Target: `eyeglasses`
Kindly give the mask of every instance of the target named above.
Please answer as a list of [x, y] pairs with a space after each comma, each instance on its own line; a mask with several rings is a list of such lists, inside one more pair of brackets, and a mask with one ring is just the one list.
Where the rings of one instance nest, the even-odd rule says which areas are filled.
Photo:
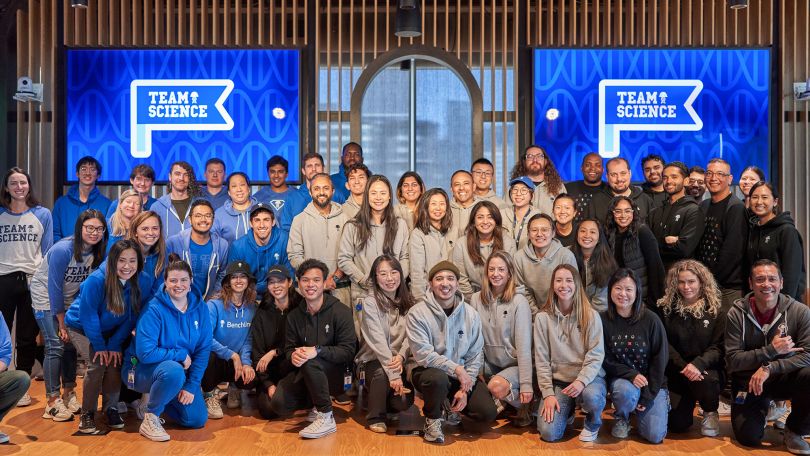
[[206, 214], [201, 214], [197, 213], [199, 214], [195, 214], [192, 216], [196, 219], [200, 219], [211, 220], [214, 218], [214, 214], [210, 213]]
[[85, 232], [89, 234], [94, 234], [98, 233], [101, 234], [105, 232], [105, 227], [101, 226], [95, 227], [97, 226], [88, 225], [84, 225], [82, 226]]
[[471, 174], [475, 175], [473, 176], [484, 177], [489, 177], [493, 176], [493, 172], [491, 171], [483, 171], [479, 170], [477, 171], [473, 171]]
[[541, 160], [545, 159], [545, 154], [541, 153], [537, 154], [527, 154], [525, 157], [527, 161], [541, 161]]
[[94, 166], [82, 166], [79, 168], [79, 172], [82, 173], [93, 173], [97, 172], [97, 168]]
[[623, 215], [633, 215], [634, 213], [634, 209], [630, 208], [628, 209], [623, 209], [625, 210], [619, 209], [615, 209], [611, 212], [615, 215], [618, 216], [625, 214]]
[[531, 191], [530, 189], [523, 187], [524, 188], [514, 187], [510, 190], [511, 195], [512, 194], [518, 196], [524, 196], [530, 193]]
[[730, 173], [706, 171], [705, 176], [707, 178], [711, 178], [715, 176], [719, 177], [720, 178], [724, 178], [730, 176]]

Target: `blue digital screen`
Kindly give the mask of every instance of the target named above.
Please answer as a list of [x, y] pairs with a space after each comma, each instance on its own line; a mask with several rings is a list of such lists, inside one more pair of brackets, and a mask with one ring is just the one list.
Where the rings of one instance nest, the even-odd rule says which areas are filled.
[[277, 153], [289, 160], [289, 181], [299, 181], [299, 52], [295, 50], [172, 50], [68, 49], [66, 53], [66, 164], [66, 181], [76, 181], [75, 164], [84, 155], [94, 156], [102, 165], [101, 182], [128, 182], [131, 169], [142, 162], [155, 168], [157, 180], [166, 181], [171, 162], [182, 160], [193, 165], [198, 180], [203, 181], [204, 164], [209, 158], [220, 157], [226, 164], [227, 172], [243, 171], [255, 182], [267, 181], [266, 160]]
[[641, 158], [650, 154], [659, 154], [666, 162], [681, 161], [688, 166], [699, 165], [705, 167], [710, 158], [721, 157], [730, 163], [735, 182], [745, 167], [755, 164], [769, 174], [770, 155], [769, 108], [771, 56], [769, 49], [622, 49], [618, 50], [576, 49], [536, 49], [533, 56], [534, 122], [534, 142], [545, 148], [565, 181], [582, 180], [580, 168], [583, 157], [590, 152], [599, 152], [604, 159], [620, 156], [630, 161], [634, 181], [643, 181]]

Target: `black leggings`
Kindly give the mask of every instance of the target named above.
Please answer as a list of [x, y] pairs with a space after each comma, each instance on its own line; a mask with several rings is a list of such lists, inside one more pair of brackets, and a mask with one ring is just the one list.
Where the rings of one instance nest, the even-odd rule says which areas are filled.
[[[412, 372], [413, 385], [422, 394], [424, 402], [423, 413], [426, 418], [437, 419], [442, 417], [442, 405], [445, 399], [450, 399], [460, 389], [460, 384], [457, 379], [450, 377], [440, 369], [416, 367]], [[496, 420], [497, 411], [494, 401], [486, 385], [480, 381], [476, 381], [472, 391], [468, 395], [468, 404], [462, 412], [476, 421], [489, 422]]]
[[[234, 382], [235, 369], [232, 361], [219, 358], [215, 353], [211, 352], [210, 355], [208, 365], [201, 381], [201, 385], [203, 392], [209, 392], [214, 390], [220, 382]], [[239, 389], [248, 389], [253, 387], [254, 381], [246, 385], [241, 378], [234, 383]]]
[[669, 390], [671, 405], [671, 409], [669, 413], [668, 426], [670, 431], [676, 433], [687, 432], [693, 423], [695, 403], [698, 402], [705, 412], [714, 412], [718, 411], [720, 393], [724, 382], [721, 374], [717, 371], [708, 371], [708, 375], [704, 375], [704, 381], [690, 381], [684, 376], [677, 372], [667, 371], [667, 385]]
[[30, 375], [37, 356], [37, 347], [36, 340], [39, 330], [34, 315], [26, 274], [22, 272], [16, 272], [0, 276], [0, 288], [3, 292], [3, 297], [0, 301], [0, 309], [10, 332], [14, 322], [16, 312], [16, 323], [15, 346], [17, 354], [16, 361], [16, 369], [24, 371]]
[[306, 362], [300, 367], [291, 372], [278, 383], [276, 391], [270, 403], [271, 408], [274, 414], [282, 418], [288, 417], [298, 410], [314, 407], [320, 412], [324, 413], [332, 411], [331, 395], [338, 395], [343, 392], [343, 375], [346, 364], [333, 364], [316, 357]]

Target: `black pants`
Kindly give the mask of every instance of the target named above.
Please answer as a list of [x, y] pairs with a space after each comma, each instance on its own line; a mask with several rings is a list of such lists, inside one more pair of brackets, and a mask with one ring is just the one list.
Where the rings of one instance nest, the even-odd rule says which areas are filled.
[[721, 373], [717, 371], [708, 371], [708, 375], [704, 375], [704, 381], [690, 381], [684, 376], [678, 372], [667, 370], [667, 384], [670, 396], [671, 408], [668, 418], [668, 427], [671, 432], [679, 433], [687, 432], [693, 423], [695, 403], [699, 403], [705, 412], [714, 412], [718, 411], [720, 393], [725, 382]]
[[[770, 400], [791, 400], [792, 410], [786, 422], [786, 428], [798, 435], [810, 435], [810, 367], [805, 367], [787, 374], [774, 374], [766, 380], [762, 394], [758, 396], [748, 393], [743, 404], [732, 403], [731, 410], [732, 426], [736, 440], [741, 444], [747, 446], [759, 446], [763, 437]], [[747, 391], [748, 387], [747, 380], [735, 379], [732, 386], [733, 393], [736, 398], [738, 391]]]
[[[211, 352], [208, 364], [201, 381], [201, 385], [203, 392], [209, 392], [215, 389], [220, 382], [234, 382], [235, 369], [232, 361], [219, 358], [215, 353]], [[238, 388], [243, 389], [248, 389], [254, 387], [254, 381], [246, 385], [241, 377], [235, 383]]]
[[272, 409], [271, 399], [267, 392], [269, 385], [277, 385], [282, 379], [295, 370], [290, 361], [285, 358], [283, 354], [275, 357], [268, 365], [266, 371], [262, 373], [257, 372], [256, 390], [257, 396], [257, 405], [260, 415], [265, 419], [271, 419], [279, 417]]
[[[442, 404], [446, 398], [452, 400], [452, 396], [460, 389], [460, 384], [457, 379], [452, 378], [440, 369], [416, 367], [412, 372], [412, 378], [415, 388], [422, 394], [424, 402], [423, 413], [426, 418], [437, 419], [442, 417]], [[477, 421], [490, 422], [495, 420], [497, 413], [494, 401], [486, 385], [478, 380], [472, 390], [468, 395], [468, 402], [462, 413]]]
[[274, 414], [282, 418], [288, 417], [298, 410], [314, 407], [320, 412], [324, 413], [332, 411], [331, 395], [337, 395], [343, 393], [343, 375], [345, 371], [345, 364], [333, 364], [316, 357], [308, 361], [300, 367], [291, 372], [278, 383], [276, 391], [270, 402], [270, 407]]
[[[388, 376], [378, 360], [363, 363], [359, 368], [364, 370], [366, 390], [367, 390], [367, 413], [366, 418], [369, 425], [374, 423], [385, 422], [387, 413], [401, 412], [409, 409], [414, 401], [414, 395], [413, 391], [403, 396], [396, 396], [390, 386]], [[404, 382], [407, 387], [412, 390], [411, 386]]]
[[15, 339], [15, 345], [17, 354], [16, 361], [16, 369], [24, 371], [30, 375], [37, 356], [37, 348], [36, 339], [39, 329], [34, 316], [26, 274], [22, 272], [16, 272], [0, 276], [0, 289], [4, 295], [0, 301], [0, 309], [10, 332], [16, 315], [17, 325]]

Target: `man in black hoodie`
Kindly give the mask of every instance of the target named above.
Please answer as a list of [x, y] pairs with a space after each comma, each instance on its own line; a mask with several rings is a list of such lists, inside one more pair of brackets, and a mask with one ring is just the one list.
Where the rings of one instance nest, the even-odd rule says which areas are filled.
[[653, 200], [653, 208], [662, 207], [668, 199], [669, 192], [665, 189], [664, 174], [665, 163], [663, 158], [656, 154], [651, 154], [642, 158], [641, 163], [645, 181], [641, 186], [642, 190]]
[[763, 437], [770, 400], [792, 400], [792, 411], [786, 421], [784, 441], [788, 451], [795, 454], [810, 454], [810, 445], [801, 437], [810, 433], [810, 308], [781, 292], [784, 280], [777, 264], [769, 260], [759, 260], [752, 265], [749, 281], [752, 292], [736, 302], [728, 313], [725, 336], [726, 366], [732, 381], [732, 389], [735, 399], [731, 411], [733, 431], [736, 439], [745, 446], [759, 446]]
[[315, 259], [307, 259], [299, 266], [296, 275], [305, 304], [293, 309], [287, 318], [285, 354], [296, 369], [280, 381], [271, 402], [272, 410], [281, 417], [287, 417], [297, 410], [314, 407], [308, 418], [312, 423], [298, 433], [302, 438], [318, 438], [336, 432], [330, 395], [343, 392], [343, 372], [350, 372], [347, 366], [355, 356], [356, 338], [351, 310], [332, 296], [324, 293], [324, 284], [329, 271], [325, 264]]
[[688, 169], [682, 162], [673, 162], [665, 166], [663, 173], [664, 188], [669, 197], [662, 206], [655, 208], [650, 214], [648, 223], [659, 244], [660, 253], [666, 269], [675, 262], [684, 259], [691, 258], [700, 240], [704, 230], [705, 220], [696, 200], [685, 193], [685, 183], [688, 176]]
[[639, 216], [639, 223], [646, 223], [647, 217], [653, 207], [653, 201], [648, 195], [644, 193], [640, 187], [631, 185], [632, 175], [628, 161], [620, 156], [609, 160], [606, 165], [608, 182], [608, 188], [601, 192], [596, 192], [593, 196], [589, 210], [589, 217], [597, 219], [603, 224], [607, 221], [609, 205], [613, 198], [620, 195], [629, 197], [637, 208]]

